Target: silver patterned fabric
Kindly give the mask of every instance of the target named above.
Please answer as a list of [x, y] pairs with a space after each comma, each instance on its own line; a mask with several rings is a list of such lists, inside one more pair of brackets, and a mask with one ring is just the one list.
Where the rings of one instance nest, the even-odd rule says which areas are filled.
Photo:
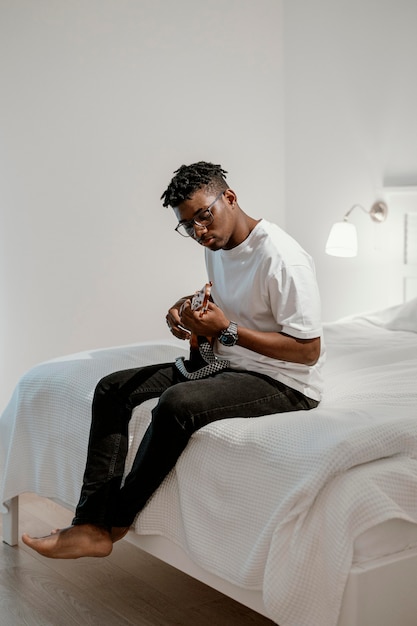
[[200, 355], [206, 364], [202, 367], [194, 371], [188, 371], [184, 357], [177, 357], [175, 360], [176, 367], [185, 378], [189, 380], [195, 380], [208, 377], [213, 374], [223, 370], [230, 366], [230, 362], [227, 360], [218, 359], [213, 352], [212, 347], [208, 340], [199, 338], [199, 347]]

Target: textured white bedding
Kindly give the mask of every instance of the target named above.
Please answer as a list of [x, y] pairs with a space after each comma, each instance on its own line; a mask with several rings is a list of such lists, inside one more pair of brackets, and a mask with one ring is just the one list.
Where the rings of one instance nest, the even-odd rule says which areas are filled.
[[[282, 626], [336, 625], [344, 588], [352, 562], [355, 539], [374, 526], [393, 518], [417, 523], [417, 334], [411, 326], [414, 318], [417, 332], [417, 302], [408, 306], [406, 331], [393, 328], [404, 308], [325, 325], [325, 336], [328, 358], [325, 370], [326, 387], [323, 402], [316, 410], [250, 419], [227, 420], [211, 424], [195, 434], [179, 462], [134, 523], [138, 533], [162, 534], [181, 545], [199, 565], [242, 587], [263, 590], [265, 605], [271, 617]], [[92, 394], [96, 381], [108, 372], [151, 362], [171, 360], [185, 349], [176, 343], [146, 344], [78, 354], [37, 366], [22, 379], [0, 421], [1, 502], [27, 490], [74, 506], [77, 502], [86, 453]], [[153, 400], [134, 410], [131, 433], [133, 451], [145, 430]]]

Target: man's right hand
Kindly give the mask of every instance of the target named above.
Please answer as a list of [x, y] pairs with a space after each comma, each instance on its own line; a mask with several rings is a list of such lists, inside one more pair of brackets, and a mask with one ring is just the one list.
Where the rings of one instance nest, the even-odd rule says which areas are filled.
[[178, 300], [168, 311], [166, 316], [166, 320], [168, 327], [173, 335], [179, 339], [186, 340], [190, 339], [191, 334], [189, 330], [185, 329], [181, 324], [181, 316], [180, 312], [181, 308], [187, 301], [191, 302], [192, 296], [187, 296]]

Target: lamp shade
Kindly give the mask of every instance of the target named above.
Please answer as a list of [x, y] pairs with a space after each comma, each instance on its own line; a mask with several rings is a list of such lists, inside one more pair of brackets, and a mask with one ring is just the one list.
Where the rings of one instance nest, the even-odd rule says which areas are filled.
[[326, 253], [333, 256], [346, 257], [353, 257], [357, 255], [357, 236], [356, 227], [351, 223], [347, 221], [341, 221], [343, 222], [338, 222], [333, 225], [328, 238], [325, 249]]

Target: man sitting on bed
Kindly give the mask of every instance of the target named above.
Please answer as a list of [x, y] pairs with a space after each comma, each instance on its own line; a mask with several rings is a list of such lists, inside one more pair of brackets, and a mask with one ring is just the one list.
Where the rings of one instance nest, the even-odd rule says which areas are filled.
[[[216, 420], [237, 417], [252, 417], [317, 407], [321, 397], [320, 367], [322, 360], [320, 302], [313, 264], [307, 253], [287, 234], [277, 226], [265, 220], [251, 218], [239, 206], [236, 193], [226, 184], [225, 171], [219, 166], [204, 161], [178, 168], [162, 197], [164, 206], [171, 206], [179, 221], [176, 229], [179, 234], [191, 237], [204, 248], [208, 277], [212, 284], [212, 298], [205, 313], [191, 309], [191, 297], [183, 297], [168, 310], [166, 320], [171, 333], [177, 338], [186, 340], [198, 336], [214, 338], [213, 348], [216, 358], [206, 372], [188, 375], [183, 362], [160, 364], [117, 372], [102, 379], [96, 387], [92, 408], [92, 420], [86, 466], [80, 498], [71, 526], [41, 538], [21, 537], [26, 544], [45, 556], [56, 558], [77, 558], [83, 556], [106, 556], [111, 552], [113, 543], [124, 536], [138, 514], [173, 467], [195, 431]], [[137, 451], [131, 471], [122, 483], [128, 446], [128, 424], [134, 407], [148, 399], [156, 397], [160, 399], [152, 412], [152, 420]]]

